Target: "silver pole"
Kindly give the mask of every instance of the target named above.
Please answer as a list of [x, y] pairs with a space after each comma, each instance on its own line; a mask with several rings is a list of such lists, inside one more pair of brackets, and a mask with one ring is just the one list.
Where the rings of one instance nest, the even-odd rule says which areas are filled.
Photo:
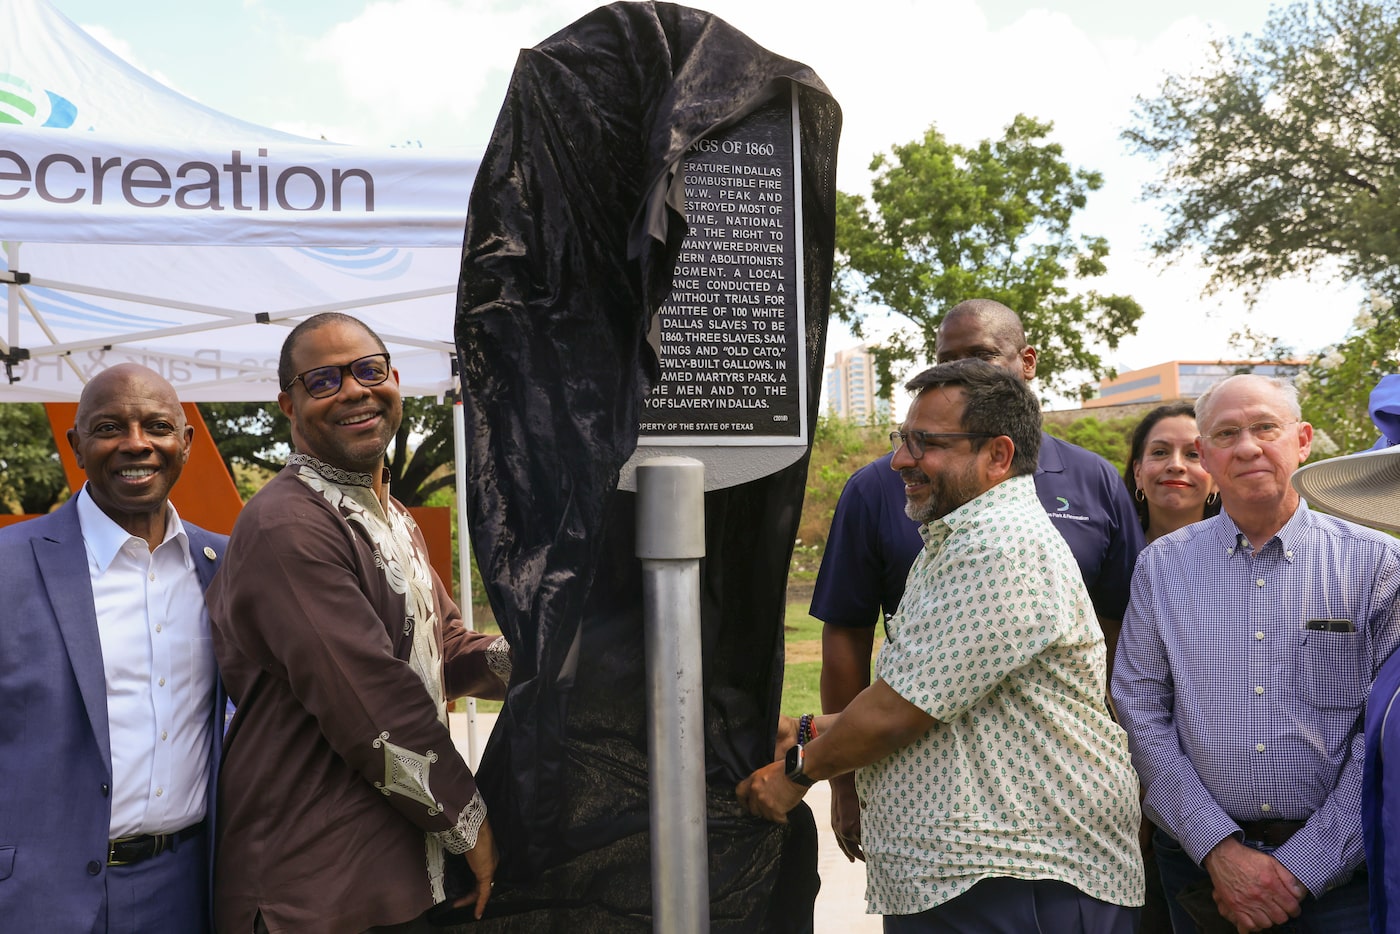
[[[465, 415], [460, 396], [460, 381], [458, 381], [458, 396], [453, 405], [453, 426], [456, 481], [456, 498], [458, 523], [459, 571], [460, 588], [459, 605], [464, 627], [469, 631], [474, 631], [470, 566], [470, 548], [466, 483]], [[467, 763], [474, 772], [480, 764], [480, 752], [476, 732], [477, 721], [475, 699], [468, 696], [465, 700], [467, 723]]]
[[704, 754], [704, 707], [701, 682], [701, 634], [699, 588], [699, 560], [704, 554], [704, 464], [692, 458], [668, 456], [650, 459], [637, 466], [637, 555], [642, 561], [647, 665], [653, 930], [667, 934], [703, 934], [709, 930], [709, 890]]

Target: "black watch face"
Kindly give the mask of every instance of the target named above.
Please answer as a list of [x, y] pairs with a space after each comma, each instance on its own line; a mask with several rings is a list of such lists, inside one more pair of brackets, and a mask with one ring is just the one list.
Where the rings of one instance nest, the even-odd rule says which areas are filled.
[[785, 760], [785, 768], [786, 774], [789, 779], [793, 779], [800, 775], [800, 746], [793, 745], [787, 752]]

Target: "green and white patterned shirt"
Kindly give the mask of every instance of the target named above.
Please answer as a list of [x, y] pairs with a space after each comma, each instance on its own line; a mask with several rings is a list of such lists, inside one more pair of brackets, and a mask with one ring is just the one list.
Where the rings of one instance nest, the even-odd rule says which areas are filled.
[[1060, 880], [1101, 901], [1132, 907], [1143, 904], [1145, 879], [1136, 836], [1139, 824], [1138, 784], [1122, 729], [1110, 717], [1105, 702], [1106, 646], [1072, 553], [1046, 516], [1029, 475], [1009, 479], [919, 531], [926, 542], [911, 570], [905, 595], [877, 659], [875, 674], [907, 700], [941, 722], [912, 744], [857, 772], [870, 912], [911, 915], [938, 906], [988, 877]]

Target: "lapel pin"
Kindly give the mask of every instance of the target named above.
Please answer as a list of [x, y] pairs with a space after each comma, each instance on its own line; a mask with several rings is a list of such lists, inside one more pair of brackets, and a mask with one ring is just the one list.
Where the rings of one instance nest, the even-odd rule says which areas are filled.
[[216, 553], [213, 548], [209, 546], [205, 546], [203, 550], [204, 555], [210, 560], [216, 560]]

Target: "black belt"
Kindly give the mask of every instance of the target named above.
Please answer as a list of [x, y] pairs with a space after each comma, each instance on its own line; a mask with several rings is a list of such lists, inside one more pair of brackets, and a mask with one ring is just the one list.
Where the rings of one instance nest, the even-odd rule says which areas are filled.
[[149, 834], [125, 837], [110, 841], [107, 863], [110, 866], [123, 866], [142, 862], [172, 848], [177, 843], [187, 841], [203, 831], [204, 821], [175, 832], [166, 834]]
[[1305, 825], [1305, 821], [1269, 820], [1265, 821], [1248, 821], [1238, 823], [1246, 840], [1272, 847], [1279, 847], [1287, 842], [1293, 834]]

